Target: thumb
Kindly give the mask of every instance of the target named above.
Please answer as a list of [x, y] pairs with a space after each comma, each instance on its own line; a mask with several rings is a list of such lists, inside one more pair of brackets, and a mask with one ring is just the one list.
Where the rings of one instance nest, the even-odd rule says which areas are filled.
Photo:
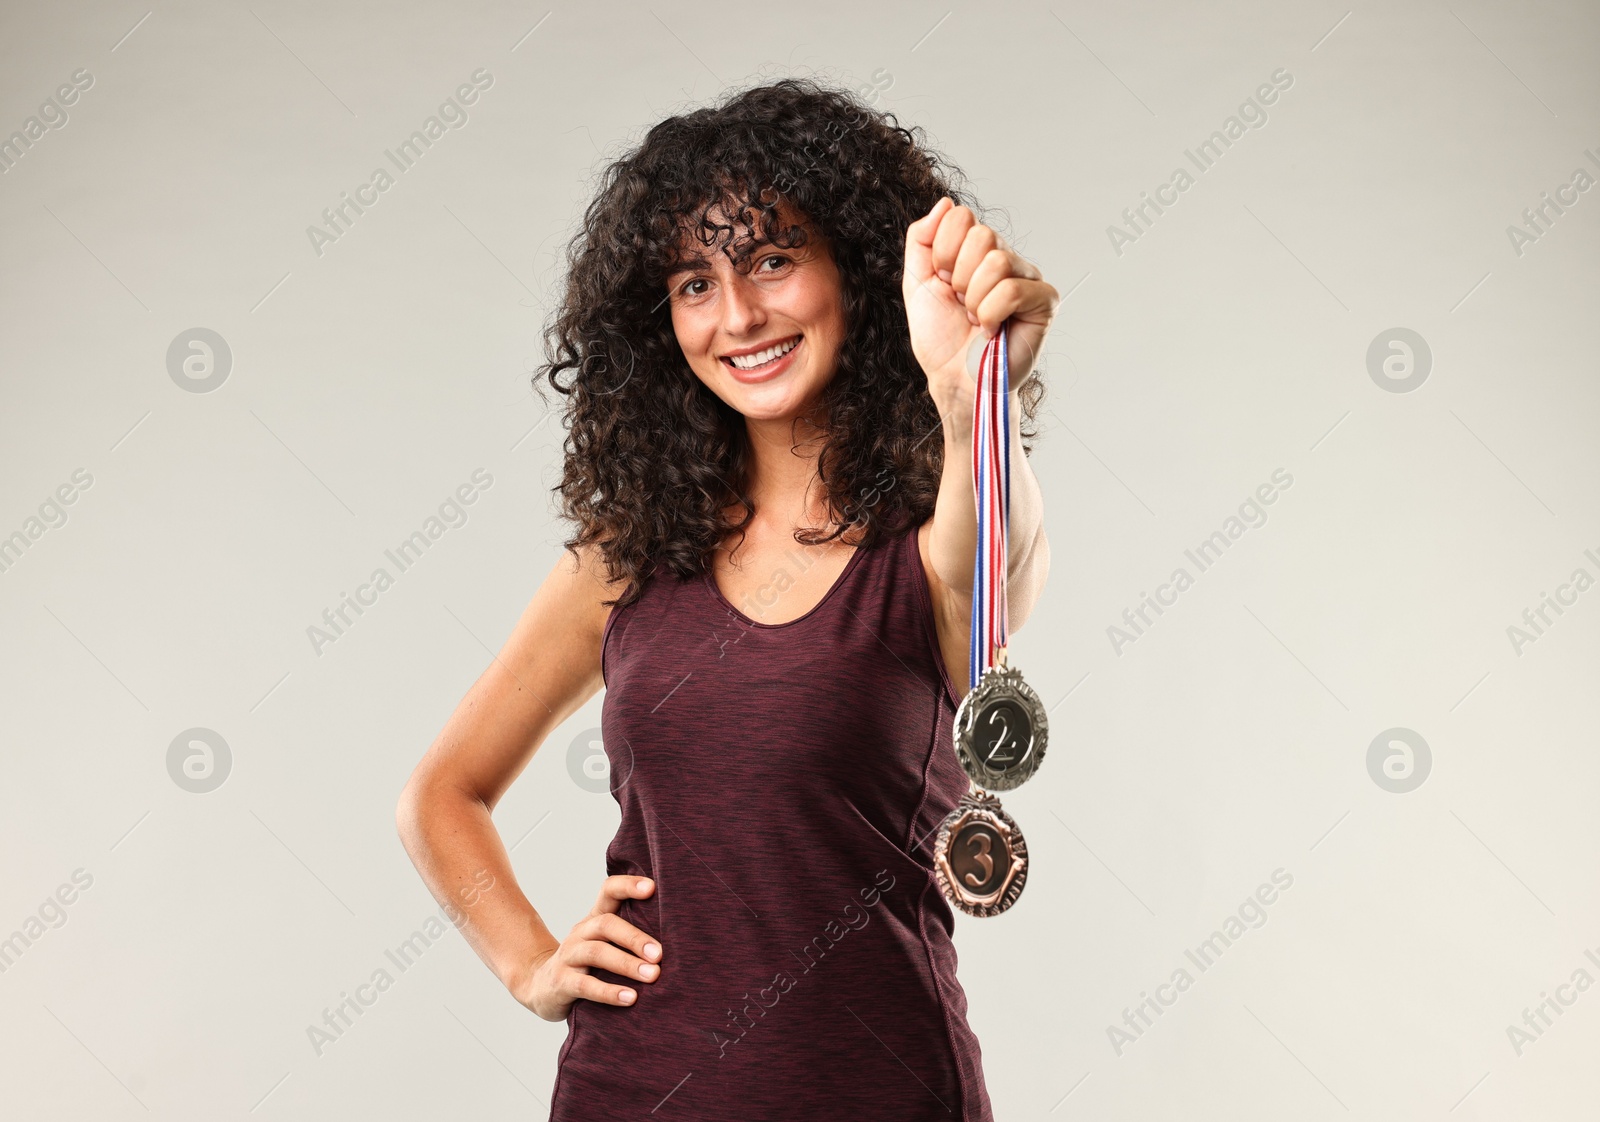
[[906, 235], [903, 285], [907, 291], [926, 282], [934, 276], [931, 249], [938, 226], [944, 214], [956, 204], [947, 196], [942, 196], [926, 215], [909, 224]]

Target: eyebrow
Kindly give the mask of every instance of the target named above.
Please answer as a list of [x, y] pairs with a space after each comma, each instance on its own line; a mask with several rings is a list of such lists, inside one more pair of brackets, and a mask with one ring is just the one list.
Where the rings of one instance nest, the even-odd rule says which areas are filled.
[[713, 272], [712, 268], [708, 259], [704, 257], [694, 257], [677, 263], [672, 266], [667, 274], [669, 278], [686, 273], [696, 274]]
[[[683, 274], [704, 274], [713, 272], [709, 255], [698, 255], [693, 257], [682, 259], [670, 267], [667, 276], [668, 280]], [[773, 241], [761, 236], [750, 243], [750, 253], [753, 257], [765, 247], [773, 247], [774, 252], [795, 253], [799, 247], [788, 248], [778, 247]], [[723, 253], [724, 249], [720, 247], [713, 252]]]

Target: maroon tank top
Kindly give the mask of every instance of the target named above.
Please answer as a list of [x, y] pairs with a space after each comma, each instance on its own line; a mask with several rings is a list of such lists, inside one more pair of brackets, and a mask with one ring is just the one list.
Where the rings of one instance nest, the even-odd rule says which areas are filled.
[[[931, 599], [913, 531], [854, 554], [825, 597], [805, 616], [779, 625], [755, 622], [729, 604], [710, 575], [651, 578], [635, 603], [611, 613], [604, 632], [602, 733], [622, 822], [606, 853], [606, 874], [645, 875], [657, 881], [651, 898], [622, 901], [620, 915], [663, 943], [662, 974], [652, 984], [591, 967], [596, 978], [636, 990], [632, 1007], [574, 1001], [553, 1094], [551, 1122], [610, 1122], [632, 1117], [701, 1122], [865, 1118], [881, 1122], [993, 1122], [979, 1052], [956, 971], [953, 912], [938, 889], [932, 865], [933, 835], [969, 785], [951, 746], [954, 694], [938, 653]], [[806, 563], [798, 547], [783, 566], [791, 575]]]

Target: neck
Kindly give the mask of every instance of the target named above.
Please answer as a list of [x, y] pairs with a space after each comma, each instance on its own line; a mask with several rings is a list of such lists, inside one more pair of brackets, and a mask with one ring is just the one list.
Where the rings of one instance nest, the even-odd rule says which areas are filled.
[[779, 523], [790, 532], [803, 526], [828, 526], [830, 519], [826, 495], [817, 480], [818, 459], [825, 440], [825, 432], [804, 416], [796, 419], [754, 420], [746, 417], [745, 424], [749, 452], [747, 486], [761, 520]]

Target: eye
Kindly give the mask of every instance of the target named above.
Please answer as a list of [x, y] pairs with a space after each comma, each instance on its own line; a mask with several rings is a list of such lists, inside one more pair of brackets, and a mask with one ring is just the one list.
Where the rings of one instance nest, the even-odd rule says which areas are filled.
[[773, 261], [777, 261], [781, 263], [788, 263], [788, 258], [778, 254], [771, 254], [762, 259], [763, 266]]
[[679, 295], [690, 296], [698, 295], [701, 293], [689, 291], [693, 285], [706, 283], [706, 279], [697, 277], [689, 280], [679, 287], [677, 291]]

